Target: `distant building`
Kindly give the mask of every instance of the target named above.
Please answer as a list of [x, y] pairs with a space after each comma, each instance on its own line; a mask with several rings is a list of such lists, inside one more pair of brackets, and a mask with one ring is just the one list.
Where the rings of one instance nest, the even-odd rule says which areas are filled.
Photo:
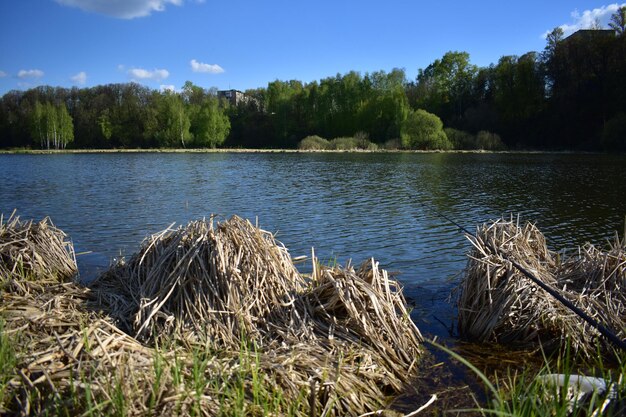
[[575, 32], [566, 38], [565, 39], [566, 42], [579, 40], [582, 41], [589, 41], [594, 39], [603, 38], [614, 38], [616, 34], [613, 29], [582, 29]]
[[243, 104], [255, 103], [258, 107], [259, 104], [257, 99], [242, 92], [234, 89], [229, 90], [221, 90], [217, 92], [217, 97], [221, 99], [224, 98], [229, 102], [231, 106], [237, 106]]

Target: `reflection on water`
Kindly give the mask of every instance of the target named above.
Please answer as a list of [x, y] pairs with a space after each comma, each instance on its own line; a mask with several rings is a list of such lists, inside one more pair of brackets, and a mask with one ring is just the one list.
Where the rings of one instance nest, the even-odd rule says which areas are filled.
[[0, 211], [6, 215], [16, 208], [21, 217], [39, 219], [49, 214], [55, 224], [72, 236], [77, 252], [92, 251], [91, 255], [78, 258], [83, 278], [94, 275], [114, 257], [132, 254], [144, 237], [176, 222], [180, 224], [217, 213], [225, 217], [235, 214], [257, 221], [262, 228], [274, 232], [295, 256], [310, 254], [312, 246], [321, 260], [337, 259], [341, 264], [352, 258], [357, 263], [373, 256], [388, 270], [397, 271], [416, 307], [413, 313], [421, 329], [442, 335], [451, 321], [451, 310], [445, 301], [465, 261], [466, 241], [456, 228], [437, 215], [439, 211], [471, 229], [479, 223], [511, 213], [520, 214], [522, 219], [536, 221], [553, 248], [573, 247], [588, 241], [600, 243], [622, 227], [626, 210], [626, 157], [601, 155], [385, 154], [134, 154], [0, 155]]

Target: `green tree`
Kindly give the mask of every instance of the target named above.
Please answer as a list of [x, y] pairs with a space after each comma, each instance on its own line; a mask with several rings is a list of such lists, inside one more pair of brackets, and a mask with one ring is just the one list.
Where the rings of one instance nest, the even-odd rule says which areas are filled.
[[547, 44], [544, 51], [548, 54], [548, 59], [553, 56], [559, 43], [563, 40], [564, 36], [564, 30], [560, 27], [555, 27], [551, 32], [547, 34], [546, 39]]
[[626, 6], [622, 6], [612, 15], [609, 23], [609, 27], [615, 31], [618, 36], [623, 36], [626, 32]]
[[63, 104], [56, 107], [56, 113], [58, 129], [57, 149], [65, 149], [69, 143], [73, 142], [74, 138], [74, 130], [72, 117], [70, 115], [65, 104]]
[[204, 101], [195, 115], [192, 124], [192, 129], [194, 133], [194, 143], [196, 146], [214, 148], [224, 143], [225, 140], [229, 133], [231, 125], [228, 117], [220, 106], [217, 97], [208, 96]]
[[444, 119], [448, 121], [462, 118], [463, 114], [469, 103], [472, 81], [478, 70], [477, 66], [470, 64], [470, 57], [467, 52], [449, 51], [441, 59], [436, 60], [425, 69], [418, 72], [417, 85], [417, 106], [437, 114]]
[[190, 81], [186, 81], [182, 89], [182, 96], [185, 103], [190, 105], [199, 106], [203, 103], [207, 95], [206, 91], [201, 87], [195, 85]]
[[436, 149], [447, 150], [452, 148], [452, 144], [448, 139], [443, 129], [443, 124], [440, 118], [422, 109], [418, 109], [409, 113], [407, 119], [402, 123], [401, 134], [402, 143], [405, 148], [413, 149], [432, 150]]
[[109, 109], [104, 109], [98, 118], [98, 124], [100, 128], [102, 135], [107, 141], [111, 138], [112, 132], [112, 125], [110, 119], [109, 113]]
[[305, 106], [307, 93], [302, 82], [296, 80], [284, 81], [277, 80], [268, 84], [266, 95], [267, 111], [271, 118], [274, 133], [275, 143], [270, 144], [273, 146], [288, 147], [296, 147], [298, 137], [305, 133], [303, 128], [310, 124], [307, 121], [310, 115]]
[[161, 108], [159, 112], [160, 125], [160, 129], [157, 133], [158, 141], [161, 146], [176, 147], [179, 145], [185, 148], [186, 142], [191, 138], [190, 129], [190, 120], [181, 96], [176, 93], [167, 91], [162, 94]]
[[56, 108], [51, 104], [53, 103], [47, 102], [44, 107], [44, 123], [46, 127], [46, 145], [47, 149], [53, 148], [58, 149], [58, 130], [59, 130], [57, 113]]
[[34, 104], [33, 108], [30, 114], [30, 128], [32, 139], [39, 140], [41, 148], [65, 149], [68, 143], [72, 142], [74, 138], [74, 130], [72, 118], [69, 113], [65, 104], [63, 103], [56, 106], [49, 102], [42, 104], [37, 100]]
[[44, 148], [45, 141], [45, 137], [44, 116], [44, 106], [37, 100], [35, 104], [31, 113], [30, 122], [30, 126], [31, 136], [34, 141], [39, 141], [41, 148]]
[[[494, 70], [492, 83], [494, 107], [498, 118], [498, 131], [503, 132], [508, 139], [509, 143], [528, 142], [534, 139], [537, 119], [544, 106], [545, 94], [545, 87], [540, 64], [535, 53], [527, 53], [521, 57], [511, 56], [505, 56], [501, 58]], [[485, 126], [480, 130], [486, 130]]]

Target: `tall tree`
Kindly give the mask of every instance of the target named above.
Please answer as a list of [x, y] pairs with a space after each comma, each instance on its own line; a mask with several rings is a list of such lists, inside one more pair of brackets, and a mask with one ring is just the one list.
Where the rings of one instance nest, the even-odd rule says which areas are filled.
[[220, 106], [217, 98], [213, 96], [207, 96], [204, 100], [199, 109], [195, 114], [191, 124], [194, 135], [194, 143], [196, 146], [214, 148], [223, 144], [230, 130], [230, 121], [228, 117]]
[[468, 106], [470, 92], [473, 79], [477, 72], [478, 68], [470, 63], [470, 57], [467, 52], [449, 51], [441, 59], [437, 59], [425, 69], [418, 72], [417, 87], [420, 98], [416, 105], [437, 114], [445, 120], [450, 121], [461, 119], [465, 110]]
[[69, 113], [65, 104], [63, 104], [56, 107], [56, 113], [58, 129], [57, 149], [65, 149], [69, 143], [73, 142], [74, 138], [74, 133], [73, 122], [72, 118]]
[[560, 27], [555, 27], [551, 32], [547, 34], [546, 39], [547, 43], [545, 48], [546, 52], [553, 54], [558, 44], [563, 40], [564, 36], [564, 30]]
[[163, 93], [162, 105], [159, 113], [160, 119], [160, 130], [158, 134], [161, 146], [175, 147], [180, 146], [186, 148], [186, 142], [191, 138], [190, 129], [190, 120], [181, 96], [176, 93], [167, 91]]
[[45, 141], [45, 137], [44, 114], [44, 106], [37, 100], [34, 105], [33, 109], [30, 116], [30, 126], [31, 136], [34, 141], [39, 141], [40, 147], [44, 148]]
[[609, 23], [609, 27], [615, 31], [618, 36], [623, 36], [626, 32], [626, 6], [622, 6], [612, 15]]

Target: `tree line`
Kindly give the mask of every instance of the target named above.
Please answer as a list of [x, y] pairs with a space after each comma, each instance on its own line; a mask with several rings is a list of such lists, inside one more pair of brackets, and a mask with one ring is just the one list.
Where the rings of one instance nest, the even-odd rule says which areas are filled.
[[408, 80], [403, 69], [362, 74], [353, 71], [309, 83], [294, 80], [269, 82], [268, 87], [245, 91], [248, 99], [236, 105], [219, 98], [216, 89], [205, 89], [187, 82], [179, 92], [157, 91], [134, 83], [105, 85], [89, 88], [56, 88], [44, 86], [24, 91], [9, 91], [0, 100], [0, 147], [65, 148], [245, 147], [250, 148], [294, 148], [300, 145], [329, 146], [333, 137], [338, 145], [342, 138], [353, 138], [350, 146], [424, 149], [477, 148], [605, 150], [626, 151], [626, 8], [621, 8], [612, 18], [609, 30], [596, 26], [565, 38], [561, 29], [556, 28], [547, 36], [545, 50], [518, 56], [502, 56], [497, 63], [484, 67], [473, 65], [467, 52], [451, 51], [419, 71], [416, 80]]
[[[52, 148], [59, 149], [69, 146], [76, 148], [111, 148], [216, 147], [224, 142], [230, 130], [230, 122], [225, 106], [221, 104], [214, 91], [204, 89], [187, 82], [180, 93], [153, 90], [135, 83], [103, 85], [91, 88], [71, 89], [43, 86], [25, 91], [10, 91], [0, 99], [0, 147]], [[58, 123], [53, 123], [51, 115], [57, 115]], [[54, 126], [62, 126], [61, 130], [56, 131]], [[58, 140], [50, 139], [58, 136]]]

